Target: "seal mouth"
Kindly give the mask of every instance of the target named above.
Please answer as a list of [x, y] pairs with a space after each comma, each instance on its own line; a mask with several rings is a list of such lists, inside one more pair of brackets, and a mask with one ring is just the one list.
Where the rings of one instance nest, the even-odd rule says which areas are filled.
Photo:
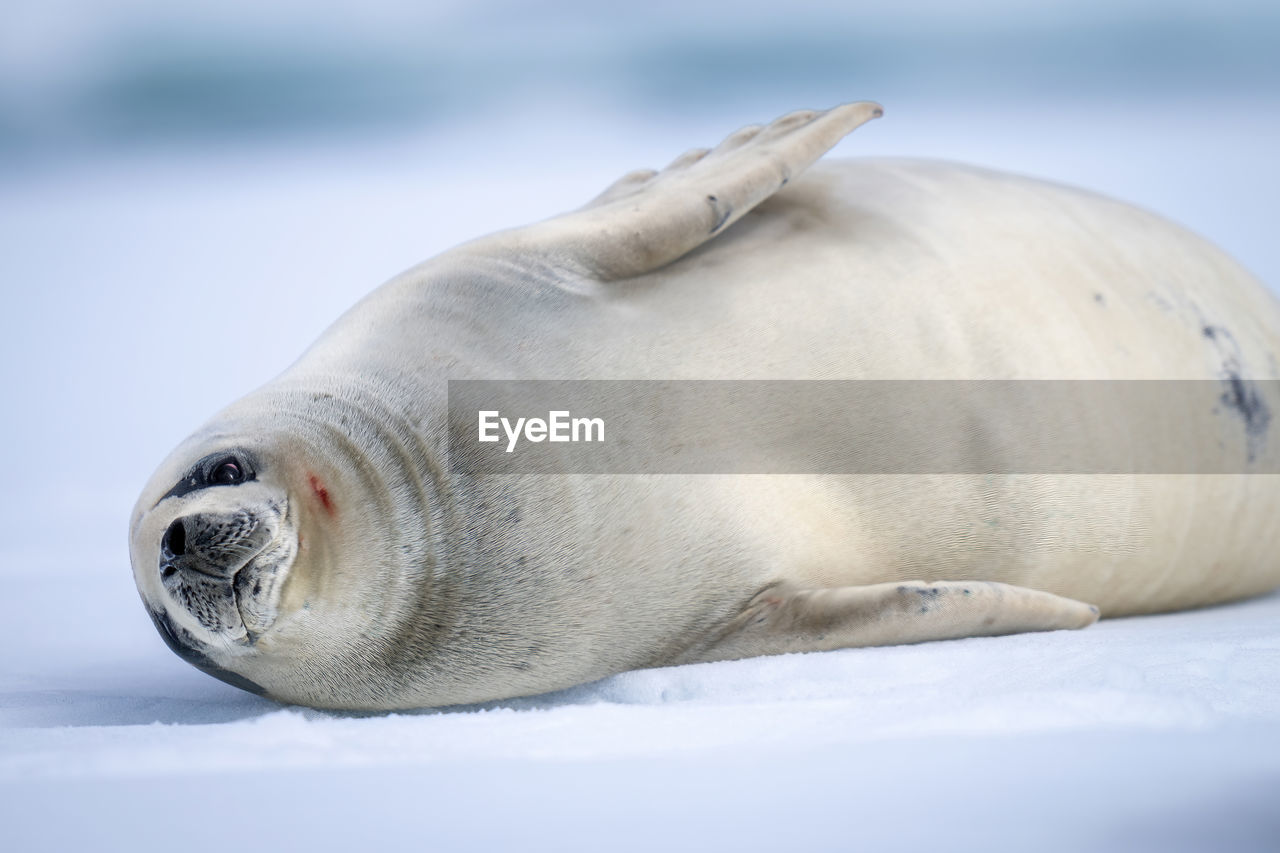
[[246, 635], [237, 642], [251, 646], [277, 622], [279, 604], [283, 587], [297, 554], [296, 536], [291, 535], [294, 528], [290, 505], [286, 504], [274, 536], [269, 540], [236, 571], [230, 582], [236, 610]]
[[[231, 587], [236, 600], [236, 608], [241, 615], [242, 623], [244, 620], [245, 603], [242, 599], [246, 596], [248, 579], [250, 575], [257, 574], [260, 570], [256, 564], [259, 556], [267, 549], [266, 545], [258, 553], [249, 558], [242, 567], [234, 572], [231, 579]], [[261, 593], [261, 584], [259, 580], [250, 594], [257, 595]]]
[[259, 560], [261, 554], [251, 558], [231, 579], [231, 588], [236, 610], [245, 633], [243, 637], [237, 638], [237, 642], [247, 645], [254, 645], [260, 636], [275, 623], [278, 591], [285, 569], [280, 562], [271, 559]]

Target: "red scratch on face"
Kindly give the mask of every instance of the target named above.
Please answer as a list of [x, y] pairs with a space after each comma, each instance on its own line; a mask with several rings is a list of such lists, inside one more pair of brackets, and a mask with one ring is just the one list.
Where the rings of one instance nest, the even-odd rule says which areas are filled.
[[335, 511], [332, 501], [327, 490], [316, 475], [310, 474], [309, 480], [312, 491], [319, 500], [328, 514], [333, 515]]

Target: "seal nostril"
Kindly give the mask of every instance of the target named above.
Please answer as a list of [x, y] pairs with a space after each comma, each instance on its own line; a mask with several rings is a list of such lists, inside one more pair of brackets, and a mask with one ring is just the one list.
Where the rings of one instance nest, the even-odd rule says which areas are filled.
[[170, 564], [166, 564], [161, 569], [161, 575], [162, 579], [166, 579], [172, 576], [177, 571], [176, 567]]
[[171, 554], [175, 556], [182, 556], [185, 552], [186, 541], [185, 528], [180, 518], [171, 524], [163, 537], [162, 544], [163, 548]]

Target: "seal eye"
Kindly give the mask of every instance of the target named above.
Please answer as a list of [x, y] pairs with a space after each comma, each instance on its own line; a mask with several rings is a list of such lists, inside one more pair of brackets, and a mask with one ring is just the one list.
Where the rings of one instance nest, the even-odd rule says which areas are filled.
[[244, 474], [239, 464], [234, 460], [229, 459], [223, 461], [216, 466], [209, 478], [210, 483], [216, 485], [235, 485], [244, 481]]
[[242, 450], [224, 449], [199, 459], [187, 472], [160, 500], [183, 496], [204, 488], [214, 486], [233, 486], [256, 480], [257, 461], [251, 452]]

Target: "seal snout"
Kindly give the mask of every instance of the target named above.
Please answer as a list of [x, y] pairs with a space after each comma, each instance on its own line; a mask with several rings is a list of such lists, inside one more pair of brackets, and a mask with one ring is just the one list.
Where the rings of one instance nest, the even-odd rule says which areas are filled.
[[281, 584], [297, 551], [296, 538], [287, 514], [287, 501], [269, 500], [240, 505], [209, 506], [174, 517], [157, 537], [159, 549], [156, 565], [165, 596], [199, 626], [214, 635], [251, 645], [276, 619]]
[[229, 579], [266, 546], [270, 538], [270, 532], [253, 513], [242, 509], [231, 513], [196, 513], [176, 518], [168, 527], [161, 538], [160, 561], [161, 578], [169, 579], [181, 569], [217, 578]]

